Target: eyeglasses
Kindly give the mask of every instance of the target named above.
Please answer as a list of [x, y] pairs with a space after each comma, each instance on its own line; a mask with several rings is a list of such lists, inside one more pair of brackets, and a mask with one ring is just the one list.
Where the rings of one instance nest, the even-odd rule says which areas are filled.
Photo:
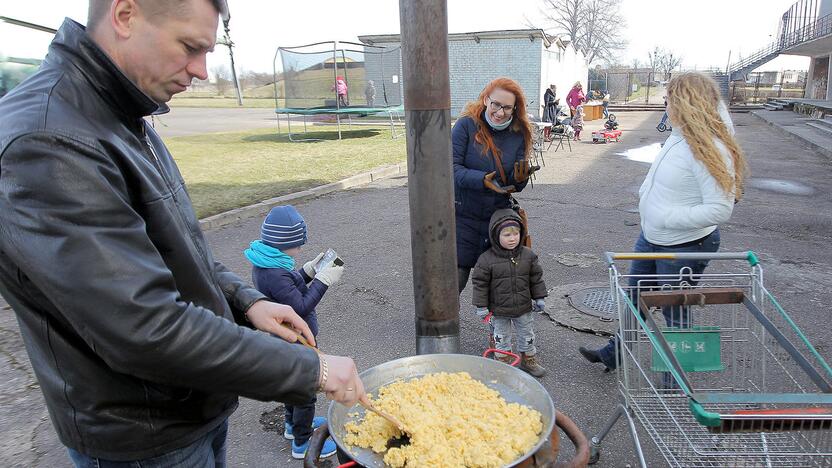
[[497, 112], [501, 109], [503, 110], [504, 114], [509, 115], [513, 113], [515, 106], [511, 105], [504, 105], [494, 100], [489, 96], [490, 106], [490, 110], [493, 112]]

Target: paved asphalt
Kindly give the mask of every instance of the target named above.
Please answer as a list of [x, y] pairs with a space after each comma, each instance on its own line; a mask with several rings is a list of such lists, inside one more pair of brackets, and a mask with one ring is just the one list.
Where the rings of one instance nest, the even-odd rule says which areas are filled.
[[[830, 160], [802, 148], [748, 114], [734, 114], [737, 135], [748, 156], [753, 177], [730, 222], [722, 226], [722, 251], [754, 249], [761, 256], [769, 288], [828, 360], [832, 357], [827, 304], [832, 303], [832, 169]], [[347, 270], [342, 282], [330, 289], [318, 309], [321, 332], [318, 343], [327, 352], [354, 356], [361, 370], [414, 353], [414, 324], [406, 178], [383, 180], [365, 188], [340, 192], [297, 205], [309, 225], [308, 257], [331, 246], [346, 260]], [[535, 184], [517, 196], [529, 214], [536, 252], [540, 256], [547, 286], [605, 281], [607, 272], [599, 257], [604, 250], [629, 250], [638, 234], [637, 190], [650, 165], [625, 158], [619, 153], [661, 142], [667, 135], [654, 131], [660, 112], [621, 112], [618, 117], [625, 135], [622, 142], [596, 146], [586, 141], [573, 144], [573, 151], [549, 152]], [[0, 464], [7, 466], [65, 466], [68, 461], [52, 430], [11, 313], [0, 311], [0, 403]], [[599, 430], [619, 400], [614, 373], [603, 373], [600, 366], [587, 363], [575, 352], [578, 345], [601, 346], [605, 339], [561, 327], [539, 315], [536, 324], [540, 357], [550, 373], [542, 380], [559, 410], [572, 417], [588, 435]], [[229, 439], [229, 465], [259, 467], [302, 466], [289, 457], [289, 443], [281, 438], [282, 416], [279, 404], [244, 400], [232, 418]], [[258, 235], [259, 218], [205, 233], [218, 259], [246, 277], [250, 269], [240, 252]], [[619, 421], [604, 444], [600, 466], [623, 467], [636, 461], [626, 426]], [[461, 353], [480, 354], [485, 344], [485, 329], [471, 312], [469, 287], [462, 295]], [[664, 462], [643, 431], [641, 435], [650, 466], [664, 466]], [[588, 260], [571, 267], [557, 261], [565, 254], [577, 254]], [[563, 456], [570, 454], [570, 443], [564, 442]], [[601, 125], [597, 122], [587, 122], [587, 131]]]

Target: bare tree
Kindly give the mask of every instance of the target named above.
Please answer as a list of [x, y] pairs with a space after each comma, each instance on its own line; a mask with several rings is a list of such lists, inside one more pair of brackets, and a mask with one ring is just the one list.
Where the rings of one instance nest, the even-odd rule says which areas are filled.
[[661, 68], [664, 74], [665, 79], [669, 79], [670, 75], [673, 70], [681, 65], [682, 57], [678, 56], [674, 57], [674, 54], [671, 52], [665, 55], [663, 62], [662, 60]]
[[681, 56], [674, 56], [673, 52], [660, 48], [656, 46], [653, 51], [648, 51], [648, 65], [655, 76], [656, 71], [663, 73], [665, 79], [669, 78], [671, 72], [681, 64], [682, 58]]
[[576, 49], [583, 53], [588, 63], [593, 63], [599, 60], [614, 63], [617, 53], [625, 48], [626, 43], [622, 35], [625, 24], [619, 11], [621, 0], [544, 0], [541, 11], [547, 29], [550, 33], [558, 35], [567, 35]]
[[648, 56], [647, 67], [651, 69], [651, 73], [655, 74], [656, 70], [660, 68], [664, 53], [657, 45], [653, 51], [648, 51]]
[[215, 84], [217, 91], [217, 95], [223, 96], [232, 84], [230, 78], [231, 74], [227, 66], [223, 65], [219, 65], [211, 69], [215, 79]]

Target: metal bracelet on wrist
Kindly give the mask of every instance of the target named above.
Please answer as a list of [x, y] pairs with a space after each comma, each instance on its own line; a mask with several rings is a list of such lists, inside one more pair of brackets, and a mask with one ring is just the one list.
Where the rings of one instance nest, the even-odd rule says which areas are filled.
[[321, 364], [321, 376], [320, 383], [318, 389], [318, 393], [325, 393], [325, 386], [327, 382], [328, 376], [328, 364], [326, 360], [323, 356], [319, 357]]

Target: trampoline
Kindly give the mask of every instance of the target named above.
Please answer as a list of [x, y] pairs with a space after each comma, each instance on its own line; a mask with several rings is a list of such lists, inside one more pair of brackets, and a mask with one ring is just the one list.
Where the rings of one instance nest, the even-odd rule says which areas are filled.
[[[353, 122], [353, 117], [381, 116], [390, 128], [391, 138], [396, 138], [404, 134], [402, 117], [404, 113], [402, 96], [401, 69], [401, 52], [399, 46], [383, 47], [348, 42], [329, 41], [291, 47], [278, 47], [273, 61], [274, 77], [275, 114], [286, 116], [289, 141], [320, 141], [320, 138], [308, 138], [308, 121], [319, 119], [323, 116], [332, 116], [337, 127], [338, 139], [342, 139], [342, 125], [345, 120], [350, 130], [354, 125], [365, 125], [365, 122]], [[293, 132], [292, 125], [293, 116], [302, 116], [303, 134]], [[281, 123], [278, 117], [278, 132], [282, 134]]]

